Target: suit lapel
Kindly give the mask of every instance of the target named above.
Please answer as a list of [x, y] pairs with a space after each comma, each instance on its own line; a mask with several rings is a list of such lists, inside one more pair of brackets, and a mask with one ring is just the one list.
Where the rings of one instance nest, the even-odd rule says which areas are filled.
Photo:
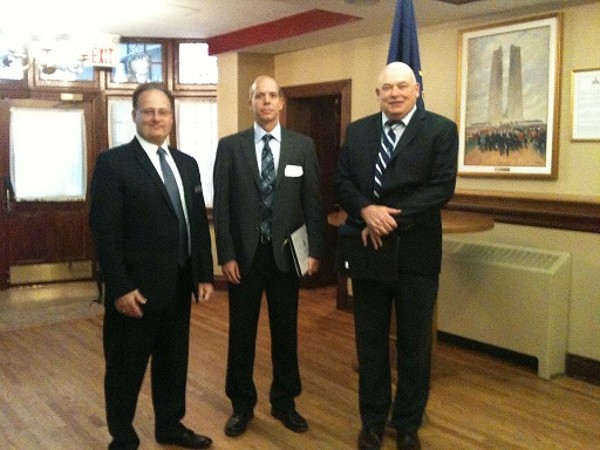
[[290, 160], [293, 150], [293, 144], [287, 131], [287, 130], [282, 127], [281, 130], [281, 137], [280, 150], [279, 161], [276, 180], [276, 187], [284, 177], [285, 173], [285, 167], [289, 164]]
[[415, 137], [418, 133], [421, 126], [421, 123], [424, 118], [423, 110], [417, 109], [414, 114], [396, 146], [392, 155], [393, 160], [403, 149], [407, 148], [410, 143]]
[[381, 139], [383, 128], [381, 121], [381, 113], [371, 116], [373, 123], [368, 125], [367, 130], [369, 130], [367, 139], [366, 148], [370, 149], [371, 155], [373, 172], [375, 169], [375, 165], [381, 146]]
[[156, 169], [150, 160], [147, 154], [136, 139], [134, 139], [131, 144], [136, 159], [143, 169], [148, 175], [154, 184], [161, 193], [162, 196], [171, 210], [175, 213], [175, 211], [165, 186], [161, 178]]
[[[190, 177], [186, 169], [187, 167], [183, 161], [185, 161], [181, 157], [181, 153], [176, 149], [169, 147], [171, 154], [176, 165], [182, 181], [182, 186], [184, 191], [185, 205], [188, 212], [188, 218], [189, 216], [189, 208], [192, 203], [192, 186], [191, 186], [193, 178]], [[166, 192], [166, 186], [165, 189]]]
[[261, 181], [260, 172], [260, 167], [258, 166], [256, 154], [256, 148], [254, 140], [254, 132], [253, 128], [245, 130], [240, 136], [241, 140], [241, 148], [244, 158], [245, 158], [256, 185], [259, 190], [260, 188]]

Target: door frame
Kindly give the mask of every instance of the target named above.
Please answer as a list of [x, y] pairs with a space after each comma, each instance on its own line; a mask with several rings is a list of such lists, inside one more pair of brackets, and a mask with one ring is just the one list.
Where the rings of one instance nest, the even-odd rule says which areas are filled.
[[[346, 129], [351, 120], [351, 101], [352, 79], [345, 79], [336, 81], [292, 86], [282, 87], [284, 94], [287, 99], [296, 99], [336, 95], [340, 95], [341, 101], [341, 107], [340, 128], [339, 132], [340, 138], [340, 142], [344, 142]], [[285, 104], [281, 114], [281, 122], [285, 127], [286, 121], [286, 111]]]

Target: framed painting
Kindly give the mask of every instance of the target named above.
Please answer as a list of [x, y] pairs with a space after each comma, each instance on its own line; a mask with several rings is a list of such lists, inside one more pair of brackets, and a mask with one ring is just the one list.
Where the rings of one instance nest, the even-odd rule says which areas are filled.
[[458, 92], [459, 98], [459, 151], [458, 172], [459, 176], [488, 176], [542, 178], [556, 178], [558, 166], [558, 117], [560, 77], [561, 14], [556, 14], [526, 20], [509, 22], [461, 31], [459, 42]]

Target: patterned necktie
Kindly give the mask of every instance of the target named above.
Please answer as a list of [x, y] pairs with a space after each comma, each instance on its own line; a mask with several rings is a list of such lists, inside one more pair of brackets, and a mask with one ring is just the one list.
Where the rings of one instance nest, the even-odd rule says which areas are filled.
[[180, 266], [183, 266], [187, 260], [189, 255], [188, 244], [187, 226], [179, 191], [174, 174], [166, 160], [166, 151], [162, 148], [158, 149], [159, 158], [165, 186], [178, 218], [179, 224], [179, 247], [178, 262]]
[[269, 145], [269, 142], [273, 137], [267, 133], [263, 138], [264, 143], [261, 160], [261, 195], [262, 199], [261, 206], [261, 234], [266, 237], [271, 237], [271, 231], [273, 214], [272, 211], [273, 195], [275, 180], [275, 170], [273, 154]]
[[[375, 166], [374, 191], [375, 198], [379, 198], [381, 193], [383, 178], [383, 174], [389, 163], [395, 146], [396, 136], [393, 127], [398, 124], [404, 125], [401, 121], [392, 121], [388, 120], [385, 125], [382, 131], [380, 151], [379, 151]], [[386, 134], [385, 130], [386, 126], [389, 130]]]

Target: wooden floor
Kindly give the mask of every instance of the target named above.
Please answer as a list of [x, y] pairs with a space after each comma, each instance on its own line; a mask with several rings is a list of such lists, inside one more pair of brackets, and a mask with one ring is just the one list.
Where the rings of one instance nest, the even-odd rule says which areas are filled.
[[[232, 439], [224, 435], [223, 426], [231, 411], [224, 389], [228, 311], [225, 293], [219, 293], [208, 304], [193, 305], [186, 425], [213, 438], [213, 449], [242, 450], [333, 450], [354, 449], [360, 425], [357, 404], [357, 375], [354, 369], [353, 321], [350, 314], [336, 310], [333, 288], [301, 292], [299, 340], [303, 393], [297, 401], [298, 410], [309, 420], [310, 430], [304, 434], [294, 434], [270, 416], [268, 397], [271, 370], [266, 310], [262, 314], [255, 373], [259, 396], [254, 419], [245, 435]], [[438, 344], [426, 424], [420, 430], [423, 449], [600, 449], [600, 387], [565, 377], [544, 381], [530, 370], [446, 344]], [[47, 301], [43, 303], [47, 323], [39, 320], [0, 331], [0, 449], [105, 449], [110, 439], [105, 426], [103, 400], [102, 309], [83, 309], [79, 317], [68, 316], [64, 321], [56, 322]], [[135, 424], [144, 449], [161, 449], [153, 440], [153, 416], [147, 380], [141, 392]], [[0, 312], [5, 319], [36, 299], [25, 301], [30, 291], [22, 289], [12, 296], [22, 298], [6, 308], [7, 295], [0, 293]], [[96, 292], [85, 283], [79, 302], [87, 307]], [[395, 449], [393, 434], [388, 431], [383, 449]], [[65, 311], [64, 300], [57, 296], [56, 316]]]

